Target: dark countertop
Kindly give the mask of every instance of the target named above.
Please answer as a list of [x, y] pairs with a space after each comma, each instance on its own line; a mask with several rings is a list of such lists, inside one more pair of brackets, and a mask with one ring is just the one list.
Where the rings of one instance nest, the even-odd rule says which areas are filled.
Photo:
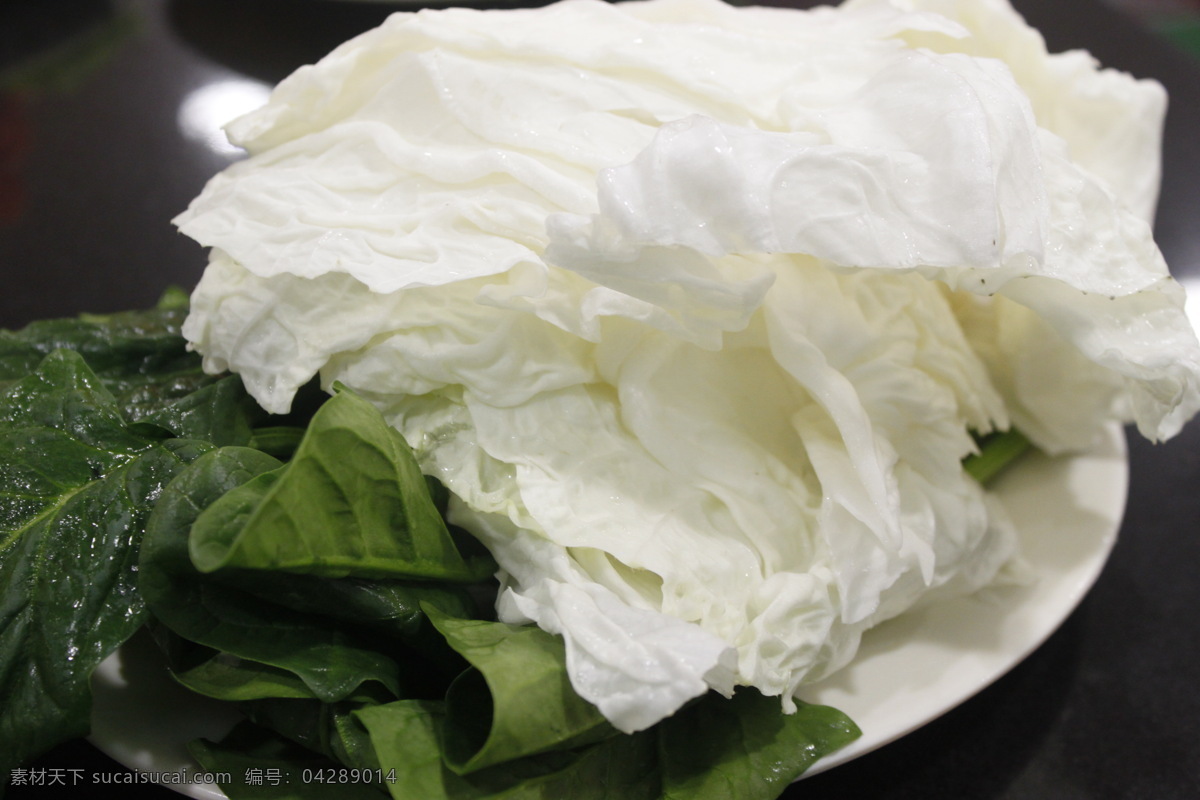
[[[7, 3], [0, 22], [0, 327], [17, 328], [33, 319], [150, 306], [168, 285], [194, 285], [205, 263], [204, 253], [169, 224], [211, 175], [233, 160], [187, 132], [178, 117], [195, 89], [222, 81], [230, 91], [253, 94], [382, 18], [389, 10], [377, 3], [198, 0], [103, 2]], [[897, 743], [790, 788], [786, 798], [1055, 798], [1059, 800], [1200, 798], [1200, 574], [1200, 537], [1200, 423], [1163, 446], [1130, 437], [1131, 481], [1128, 512], [1112, 557], [1095, 588], [1056, 634], [1023, 663], [971, 700]], [[1087, 47], [1105, 64], [1164, 82], [1172, 97], [1165, 147], [1165, 175], [1156, 234], [1176, 278], [1200, 280], [1200, 64], [1096, 0], [1021, 0], [1015, 4], [1046, 35], [1052, 50]], [[84, 742], [72, 742], [48, 753], [31, 766], [99, 774], [123, 770]], [[86, 788], [12, 787], [13, 798], [44, 798]], [[178, 796], [159, 787], [135, 786], [121, 793], [128, 798]]]

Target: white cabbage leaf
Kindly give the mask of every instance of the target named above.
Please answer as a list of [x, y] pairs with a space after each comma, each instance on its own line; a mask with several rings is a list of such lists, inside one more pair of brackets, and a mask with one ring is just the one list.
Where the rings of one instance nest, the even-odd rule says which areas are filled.
[[282, 82], [267, 105], [228, 128], [251, 155], [214, 178], [176, 224], [212, 252], [184, 330], [211, 370], [234, 369], [265, 408], [281, 413], [311, 377], [345, 384], [375, 402], [454, 495], [452, 518], [484, 540], [501, 566], [500, 617], [562, 634], [573, 686], [623, 731], [644, 729], [702, 692], [751, 685], [791, 706], [798, 687], [847, 663], [866, 628], [915, 606], [1005, 580], [1019, 560], [1015, 535], [999, 504], [961, 469], [978, 433], [1017, 426], [1049, 453], [1087, 448], [1112, 421], [1135, 421], [1150, 438], [1170, 437], [1200, 406], [1200, 349], [1149, 227], [1156, 198], [1164, 95], [1159, 85], [1100, 68], [1084, 53], [1053, 55], [1003, 0], [859, 0], [810, 12], [726, 6], [714, 0], [568, 1], [535, 10], [402, 12]]

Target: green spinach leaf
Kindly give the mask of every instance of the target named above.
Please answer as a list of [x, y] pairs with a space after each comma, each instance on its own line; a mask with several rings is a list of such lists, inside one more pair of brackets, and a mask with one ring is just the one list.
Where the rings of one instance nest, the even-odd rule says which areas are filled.
[[391, 658], [368, 647], [339, 625], [271, 603], [219, 578], [198, 573], [189, 556], [188, 539], [194, 523], [204, 510], [232, 490], [280, 467], [277, 459], [250, 448], [232, 447], [215, 450], [200, 458], [166, 487], [151, 517], [141, 549], [139, 588], [157, 620], [184, 638], [236, 657], [288, 671], [300, 679], [312, 696], [330, 702], [344, 699], [366, 682], [378, 682], [396, 697], [401, 696], [398, 667]]
[[545, 800], [568, 797], [578, 800], [656, 800], [660, 797], [654, 736], [650, 734], [618, 735], [583, 749], [560, 751], [509, 761], [462, 776], [446, 765], [443, 755], [445, 712], [443, 703], [408, 700], [362, 708], [354, 713], [368, 730], [382, 769], [397, 779], [385, 784], [395, 800]]
[[315, 752], [326, 756], [346, 767], [363, 770], [378, 770], [380, 765], [367, 730], [353, 712], [360, 708], [377, 704], [375, 698], [359, 698], [341, 703], [324, 703], [312, 700], [272, 699], [246, 704], [242, 707], [251, 721]]
[[486, 580], [496, 569], [490, 556], [463, 556], [434, 504], [411, 449], [372, 404], [344, 389], [318, 408], [293, 458], [285, 466], [258, 476], [217, 499], [196, 520], [191, 539], [191, 560], [204, 572], [233, 567], [308, 573], [329, 576], [394, 577], [467, 582]]
[[363, 781], [361, 772], [352, 774], [341, 764], [250, 723], [238, 724], [220, 743], [197, 739], [188, 749], [206, 772], [228, 776], [229, 780], [219, 783], [221, 790], [233, 800], [381, 800], [387, 794], [372, 783]]
[[518, 626], [495, 622], [452, 618], [431, 607], [426, 611], [449, 644], [473, 665], [456, 679], [447, 693], [444, 751], [449, 768], [463, 774], [537, 753], [575, 748], [618, 734], [597, 709], [574, 692], [567, 675], [563, 640], [534, 626]]
[[754, 690], [741, 690], [731, 700], [712, 693], [678, 712], [659, 725], [660, 752], [664, 800], [772, 800], [816, 761], [856, 739], [861, 732], [844, 714], [829, 707], [801, 704], [794, 714], [783, 715], [778, 698], [767, 697]]
[[156, 308], [105, 315], [84, 315], [80, 317], [37, 321], [18, 331], [0, 330], [0, 390], [35, 371], [42, 360], [56, 350], [64, 349], [79, 353], [94, 373], [113, 395], [125, 418], [133, 421], [218, 379], [203, 372], [200, 358], [189, 350], [179, 330], [187, 313], [186, 302], [175, 292], [169, 292]]
[[91, 694], [87, 682], [95, 666], [140, 627], [147, 613], [134, 585], [137, 546], [151, 509], [169, 479], [210, 446], [201, 442], [143, 435], [126, 423], [117, 400], [77, 352], [53, 349], [30, 375], [10, 382], [0, 397], [0, 674], [0, 769], [6, 776], [10, 768], [60, 742], [88, 732]]

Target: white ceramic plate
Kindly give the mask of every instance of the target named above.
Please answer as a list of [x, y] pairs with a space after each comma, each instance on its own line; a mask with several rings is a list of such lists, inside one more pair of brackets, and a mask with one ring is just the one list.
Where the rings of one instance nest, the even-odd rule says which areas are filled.
[[1099, 576], [1113, 546], [1124, 511], [1128, 486], [1128, 459], [1123, 431], [1114, 426], [1093, 454], [1068, 458], [1027, 457], [995, 481], [994, 488], [1003, 500], [1021, 536], [1024, 554], [1033, 574], [1023, 585], [992, 588], [978, 594], [906, 614], [868, 631], [853, 662], [828, 679], [805, 689], [801, 698], [840, 709], [856, 722], [864, 733], [856, 742], [813, 765], [806, 777], [844, 763], [899, 738], [957, 706], [1005, 674], [1045, 641], [1070, 615]]
[[[1028, 457], [994, 483], [1021, 534], [1033, 578], [1022, 585], [988, 589], [976, 595], [901, 616], [869, 631], [854, 661], [830, 679], [806, 688], [803, 699], [837, 707], [854, 719], [864, 733], [854, 744], [820, 761], [807, 774], [812, 775], [851, 760], [907, 734], [968, 699], [1020, 662], [1062, 624], [1096, 580], [1112, 548], [1124, 509], [1129, 475], [1123, 431], [1114, 425], [1102, 445], [1089, 455], [1066, 458]], [[238, 718], [223, 705], [192, 694], [171, 682], [151, 642], [137, 637], [99, 666], [94, 677], [93, 743], [116, 760], [133, 769], [160, 773], [171, 788], [191, 797], [215, 800], [225, 797], [214, 785], [179, 781], [200, 771], [186, 751], [186, 743], [195, 737], [220, 738]]]

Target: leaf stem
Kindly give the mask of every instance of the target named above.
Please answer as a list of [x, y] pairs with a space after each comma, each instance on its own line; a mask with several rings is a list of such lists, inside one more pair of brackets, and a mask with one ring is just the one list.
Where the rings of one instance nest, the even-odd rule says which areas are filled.
[[977, 438], [979, 452], [969, 456], [963, 460], [964, 470], [984, 486], [1032, 447], [1031, 443], [1021, 432], [1015, 429], [999, 431]]
[[296, 426], [262, 426], [254, 429], [249, 446], [262, 451], [277, 458], [284, 460], [291, 458], [303, 437], [306, 429]]

